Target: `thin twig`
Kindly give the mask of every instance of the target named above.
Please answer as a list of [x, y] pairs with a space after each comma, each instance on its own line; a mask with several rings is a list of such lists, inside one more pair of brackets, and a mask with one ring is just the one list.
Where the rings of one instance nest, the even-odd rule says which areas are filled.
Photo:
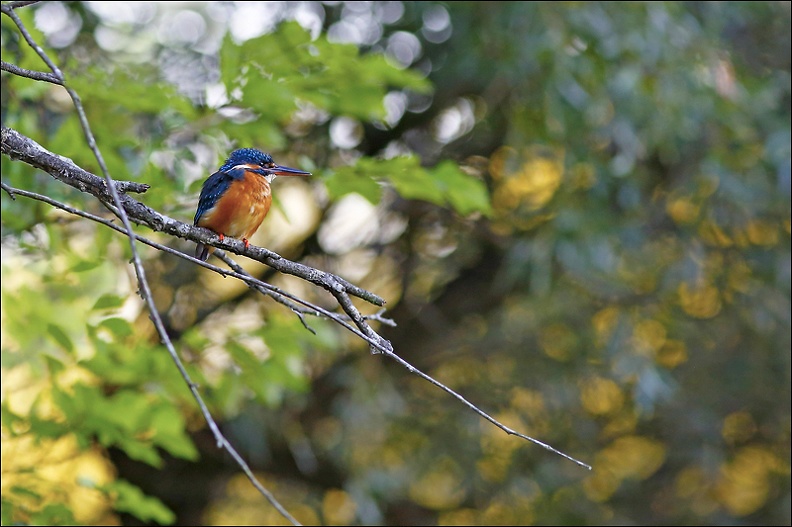
[[22, 21], [14, 11], [15, 8], [28, 6], [36, 2], [23, 3], [25, 2], [11, 2], [9, 3], [0, 5], [0, 10], [13, 20], [23, 37], [31, 48], [37, 53], [42, 60], [52, 71], [55, 76], [64, 84], [64, 76], [60, 70], [44, 51], [35, 41], [27, 30]]
[[39, 0], [20, 0], [7, 2], [2, 6], [10, 9], [14, 9], [29, 6], [34, 4], [39, 3]]
[[[137, 234], [135, 238], [146, 244], [184, 259], [195, 262], [224, 276], [230, 276], [242, 280], [255, 289], [271, 297], [290, 308], [302, 318], [301, 314], [322, 315], [334, 321], [369, 343], [368, 344], [397, 362], [411, 372], [448, 393], [485, 419], [508, 434], [516, 436], [540, 446], [590, 470], [591, 466], [568, 455], [543, 442], [509, 428], [482, 410], [455, 391], [412, 365], [387, 348], [380, 344], [380, 339], [373, 339], [348, 323], [341, 316], [314, 305], [266, 283], [252, 277], [225, 254], [219, 251], [215, 253], [234, 270], [228, 271], [194, 258], [189, 255], [149, 240]], [[2, 188], [11, 195], [17, 195], [39, 200], [66, 211], [95, 221], [123, 233], [123, 229], [106, 219], [79, 210], [42, 195], [27, 191], [10, 187], [2, 183]], [[284, 297], [309, 308], [297, 310], [298, 306], [285, 302]]]
[[[304, 319], [303, 315], [307, 314], [316, 316], [323, 315], [316, 306], [302, 307], [293, 303], [285, 296], [280, 292], [261, 287], [257, 284], [249, 282], [249, 285], [263, 294], [270, 296], [277, 301], [291, 309], [300, 319], [308, 330], [315, 334], [314, 330], [308, 326]], [[218, 250], [213, 253], [234, 271], [239, 274], [253, 278], [248, 272], [222, 250]], [[396, 322], [392, 319], [383, 316], [385, 309], [383, 308], [375, 314], [362, 316], [366, 320], [374, 320], [386, 325], [393, 327], [397, 326]], [[349, 315], [336, 314], [336, 317], [348, 321], [352, 319]], [[305, 305], [308, 303], [299, 302]]]
[[43, 81], [58, 85], [63, 85], [63, 81], [51, 73], [42, 72], [25, 69], [4, 61], [0, 61], [0, 69], [17, 75], [35, 80]]
[[482, 410], [455, 391], [427, 374], [416, 368], [393, 352], [383, 350], [383, 353], [403, 366], [410, 372], [415, 374], [451, 395], [479, 415], [508, 434], [513, 435], [531, 442], [567, 459], [588, 470], [592, 470], [591, 466], [575, 458], [570, 456], [543, 442], [527, 435], [518, 432], [506, 426]]

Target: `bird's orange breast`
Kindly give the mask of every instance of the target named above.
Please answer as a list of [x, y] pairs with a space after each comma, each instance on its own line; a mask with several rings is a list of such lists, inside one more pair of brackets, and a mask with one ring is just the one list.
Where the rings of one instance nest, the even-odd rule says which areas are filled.
[[246, 171], [244, 178], [233, 181], [229, 187], [217, 201], [214, 207], [203, 214], [197, 224], [228, 236], [247, 239], [253, 235], [269, 212], [272, 199], [269, 182], [263, 177], [252, 172]]

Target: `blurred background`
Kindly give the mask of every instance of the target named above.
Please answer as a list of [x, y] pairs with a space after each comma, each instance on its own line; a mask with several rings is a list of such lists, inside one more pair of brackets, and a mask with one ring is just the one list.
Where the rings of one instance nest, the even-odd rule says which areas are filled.
[[[308, 319], [312, 335], [288, 309], [234, 281], [139, 244], [161, 315], [223, 431], [285, 507], [304, 524], [470, 525], [563, 524], [790, 525], [790, 473], [790, 4], [786, 2], [717, 3], [327, 2], [44, 2], [15, 10], [79, 93], [114, 178], [146, 182], [153, 188], [137, 199], [172, 217], [191, 223], [201, 184], [236, 146], [270, 151], [277, 163], [313, 171], [310, 180], [276, 180], [273, 210], [252, 242], [343, 277], [385, 298], [394, 327], [372, 322], [401, 356], [510, 426], [593, 465], [592, 472], [499, 430], [438, 390], [327, 321]], [[114, 524], [285, 524], [216, 444], [155, 333], [139, 298], [125, 238], [44, 204], [2, 197], [2, 522]], [[2, 121], [7, 125], [98, 174], [64, 89], [2, 72]], [[3, 155], [2, 181], [98, 213], [107, 213], [92, 199]], [[332, 298], [312, 286], [236, 256], [251, 274], [331, 309]], [[2, 16], [3, 61], [45, 72], [8, 16]], [[140, 229], [140, 234], [191, 253], [193, 245]], [[379, 309], [356, 300], [360, 310], [373, 315]]]

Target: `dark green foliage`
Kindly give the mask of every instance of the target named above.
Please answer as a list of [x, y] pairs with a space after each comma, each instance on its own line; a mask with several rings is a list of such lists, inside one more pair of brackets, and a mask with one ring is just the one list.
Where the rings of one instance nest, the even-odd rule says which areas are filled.
[[[51, 3], [15, 10], [80, 96], [112, 177], [152, 184], [140, 200], [166, 214], [191, 222], [201, 183], [233, 147], [265, 148], [280, 162], [312, 171], [314, 178], [274, 188], [276, 207], [289, 221], [267, 237], [284, 256], [336, 273], [384, 297], [396, 327], [377, 326], [399, 354], [518, 430], [593, 464], [593, 473], [495, 429], [445, 394], [369, 350], [359, 339], [323, 320], [305, 316], [314, 336], [291, 311], [226, 279], [219, 285], [191, 266], [139, 244], [158, 307], [189, 373], [229, 437], [290, 510], [308, 524], [789, 524], [790, 338], [790, 11], [784, 3], [390, 3], [321, 5], [323, 29], [314, 36], [291, 20], [241, 43], [228, 31], [180, 44], [146, 28], [175, 13], [220, 25], [213, 9], [242, 9], [242, 5], [182, 6], [124, 27], [75, 2], [63, 6], [85, 24], [70, 45], [55, 48], [35, 26], [33, 15]], [[155, 523], [272, 522], [282, 520], [260, 496], [249, 498], [230, 475], [238, 467], [219, 454], [187, 388], [140, 304], [127, 241], [109, 229], [57, 212], [46, 204], [2, 195], [4, 524], [106, 523], [111, 510]], [[2, 72], [2, 122], [93, 172], [99, 171], [64, 89]], [[96, 200], [3, 155], [2, 181], [95, 213], [107, 213]], [[48, 69], [2, 15], [3, 60], [34, 71]], [[71, 472], [48, 484], [42, 468], [63, 463], [40, 452], [56, 452], [105, 467], [78, 481]], [[359, 126], [359, 143], [346, 149], [333, 145], [332, 124], [337, 117]], [[101, 48], [103, 30], [150, 41], [147, 50]], [[327, 308], [328, 296], [278, 275], [263, 278]], [[102, 496], [94, 517], [69, 505], [86, 488]], [[351, 34], [359, 21], [377, 37], [360, 45], [331, 41]], [[417, 53], [406, 67], [381, 53], [401, 46]], [[286, 191], [303, 190], [304, 209], [280, 202]], [[337, 220], [350, 193], [369, 202]], [[388, 94], [405, 107], [398, 118], [385, 119]], [[140, 228], [140, 234], [189, 252], [186, 245]], [[287, 20], [299, 6], [288, 4], [280, 14]], [[262, 268], [242, 259], [251, 274]]]

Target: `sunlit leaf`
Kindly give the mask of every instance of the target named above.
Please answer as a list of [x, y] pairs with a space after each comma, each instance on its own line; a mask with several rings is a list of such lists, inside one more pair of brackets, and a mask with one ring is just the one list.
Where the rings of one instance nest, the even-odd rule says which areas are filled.
[[311, 41], [309, 33], [294, 22], [279, 24], [275, 32], [245, 41], [242, 45], [234, 44], [230, 37], [225, 38], [220, 54], [221, 77], [230, 93], [236, 88], [242, 89], [241, 104], [254, 110], [264, 118], [276, 121], [285, 119], [295, 110], [297, 100], [307, 101], [336, 115], [347, 115], [367, 120], [374, 119], [381, 120], [385, 114], [383, 100], [389, 88], [408, 88], [415, 91], [426, 92], [431, 84], [425, 79], [411, 70], [401, 70], [388, 63], [382, 54], [361, 54], [355, 45], [331, 43], [323, 36]]

